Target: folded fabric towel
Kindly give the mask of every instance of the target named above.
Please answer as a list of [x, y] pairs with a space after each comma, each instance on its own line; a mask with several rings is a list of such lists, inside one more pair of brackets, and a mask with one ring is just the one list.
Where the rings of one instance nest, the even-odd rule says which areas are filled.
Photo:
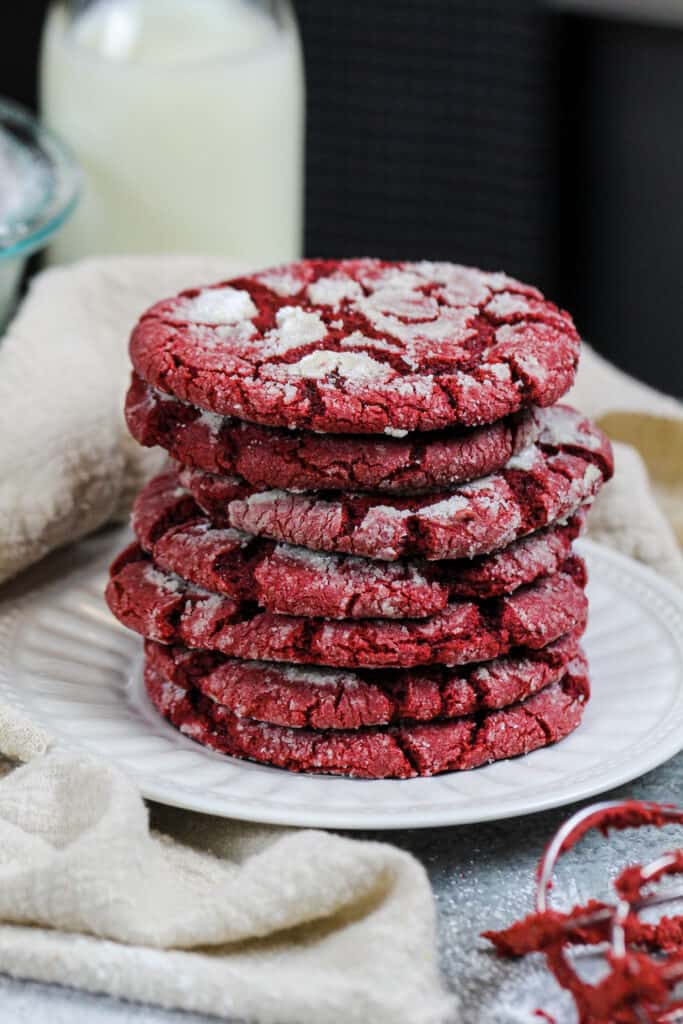
[[453, 1017], [455, 1003], [441, 988], [435, 950], [433, 901], [424, 869], [410, 856], [386, 844], [357, 841], [322, 832], [247, 825], [160, 807], [153, 812], [157, 831], [150, 833], [147, 809], [132, 784], [120, 772], [100, 762], [73, 755], [50, 753], [8, 774], [0, 784], [0, 971], [20, 977], [49, 981], [159, 1005], [272, 1024], [433, 1024]]

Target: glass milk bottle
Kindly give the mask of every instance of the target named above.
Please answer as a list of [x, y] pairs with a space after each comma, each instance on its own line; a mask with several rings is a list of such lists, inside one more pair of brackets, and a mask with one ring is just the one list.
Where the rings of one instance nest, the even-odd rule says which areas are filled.
[[301, 52], [296, 24], [288, 0], [62, 0], [51, 5], [45, 26], [41, 64], [41, 99], [44, 121], [72, 145], [86, 176], [84, 196], [74, 216], [50, 248], [50, 262], [61, 262], [110, 252], [191, 251], [215, 254], [255, 267], [301, 256], [302, 228], [304, 91]]

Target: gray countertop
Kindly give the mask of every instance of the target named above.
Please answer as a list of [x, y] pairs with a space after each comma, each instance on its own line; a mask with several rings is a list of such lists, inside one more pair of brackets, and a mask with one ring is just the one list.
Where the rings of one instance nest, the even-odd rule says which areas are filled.
[[[555, 1016], [558, 1024], [574, 1024], [575, 1017], [570, 1003], [549, 978], [538, 956], [524, 962], [503, 962], [492, 956], [478, 936], [483, 929], [503, 926], [531, 909], [534, 867], [547, 839], [575, 807], [504, 821], [473, 826], [375, 833], [367, 836], [398, 845], [420, 859], [430, 875], [439, 911], [439, 938], [443, 969], [448, 985], [461, 996], [461, 1024], [536, 1024], [535, 1008], [543, 1007]], [[217, 1018], [164, 1011], [45, 985], [19, 982], [0, 976], [0, 1023], [23, 1024], [209, 1024]], [[590, 834], [577, 851], [570, 854], [559, 873], [558, 893], [563, 892], [573, 901], [604, 893], [605, 881], [629, 861], [646, 859], [656, 851], [681, 844], [681, 829], [670, 829], [665, 837], [652, 830], [616, 834], [608, 842]], [[610, 795], [671, 802], [683, 799], [683, 753], [663, 766]]]

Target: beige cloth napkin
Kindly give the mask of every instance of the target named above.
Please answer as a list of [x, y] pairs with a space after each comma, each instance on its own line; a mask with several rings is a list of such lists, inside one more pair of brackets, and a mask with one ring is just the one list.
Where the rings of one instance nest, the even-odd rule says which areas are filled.
[[[389, 845], [351, 840], [325, 832], [259, 827], [158, 807], [152, 811], [158, 832], [149, 832], [147, 810], [132, 784], [106, 764], [57, 751], [10, 772], [0, 784], [0, 970], [17, 977], [58, 983], [148, 1003], [271, 1024], [418, 1024], [458, 1020], [454, 1001], [441, 990], [435, 952], [433, 902], [424, 869], [410, 856]], [[0, 743], [5, 730], [0, 719]]]
[[[275, 1024], [429, 1023], [458, 1017], [453, 1003], [440, 987], [435, 948], [433, 903], [424, 871], [411, 857], [387, 845], [349, 840], [327, 833], [258, 827], [157, 807], [152, 809], [156, 831], [149, 833], [146, 808], [129, 782], [108, 765], [50, 749], [49, 735], [0, 706], [0, 754], [29, 764], [16, 769], [5, 759], [0, 794], [0, 969], [16, 976], [58, 982], [162, 1005]], [[47, 552], [127, 512], [133, 492], [160, 461], [160, 454], [139, 449], [127, 436], [121, 410], [129, 370], [125, 342], [131, 323], [147, 304], [186, 285], [228, 277], [235, 269], [214, 259], [137, 257], [99, 260], [39, 275], [0, 348], [0, 579], [6, 579]], [[601, 494], [592, 520], [593, 534], [683, 581], [681, 557], [670, 526], [652, 497], [643, 464], [633, 447], [619, 446], [616, 481]], [[671, 511], [678, 516], [676, 458], [660, 471], [661, 437], [682, 422], [680, 406], [622, 376], [587, 350], [573, 400], [594, 415], [638, 415], [660, 439], [643, 449]]]
[[612, 439], [615, 449], [616, 471], [613, 481], [599, 495], [589, 519], [589, 533], [594, 539], [615, 547], [683, 585], [683, 559], [680, 546], [683, 542], [683, 403], [660, 393], [623, 373], [585, 345], [576, 383], [566, 399], [596, 420]]

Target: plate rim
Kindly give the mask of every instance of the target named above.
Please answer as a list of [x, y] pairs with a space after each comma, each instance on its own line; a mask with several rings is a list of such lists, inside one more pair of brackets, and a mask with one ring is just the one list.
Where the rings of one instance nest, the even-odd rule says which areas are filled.
[[[527, 799], [522, 803], [519, 793], [510, 793], [510, 806], [506, 807], [502, 798], [488, 810], [475, 810], [475, 803], [416, 813], [415, 809], [390, 811], [391, 819], [370, 804], [351, 809], [327, 810], [319, 805], [308, 808], [303, 804], [281, 809], [265, 806], [261, 798], [256, 798], [252, 807], [246, 800], [242, 806], [234, 796], [217, 797], [213, 794], [170, 792], [168, 782], [157, 783], [144, 772], [128, 768], [117, 756], [100, 755], [126, 773], [146, 799], [177, 808], [262, 824], [369, 831], [388, 831], [407, 828], [455, 827], [534, 814], [597, 796], [646, 774], [683, 750], [683, 730], [671, 730], [663, 743], [654, 744], [634, 761], [630, 759], [608, 771], [597, 784], [588, 778], [569, 792]], [[576, 550], [598, 565], [602, 563], [658, 595], [668, 611], [649, 609], [657, 621], [666, 626], [679, 657], [679, 700], [683, 699], [683, 635], [675, 627], [675, 618], [683, 618], [683, 590], [651, 568], [616, 550], [587, 538], [577, 541]], [[67, 581], [74, 585], [101, 569], [103, 559], [102, 544], [97, 544], [98, 553], [91, 554], [84, 564], [62, 575], [58, 575], [18, 597], [0, 601], [0, 699], [30, 719], [30, 711], [16, 693], [16, 683], [11, 683], [8, 663], [13, 629], [29, 605], [47, 596]], [[90, 753], [85, 747], [61, 733], [54, 734], [51, 750]], [[429, 784], [429, 779], [392, 780], [395, 785]], [[106, 531], [106, 556], [113, 550], [112, 531]], [[288, 782], [295, 784], [299, 775], [287, 774]], [[344, 780], [352, 783], [369, 780]]]

